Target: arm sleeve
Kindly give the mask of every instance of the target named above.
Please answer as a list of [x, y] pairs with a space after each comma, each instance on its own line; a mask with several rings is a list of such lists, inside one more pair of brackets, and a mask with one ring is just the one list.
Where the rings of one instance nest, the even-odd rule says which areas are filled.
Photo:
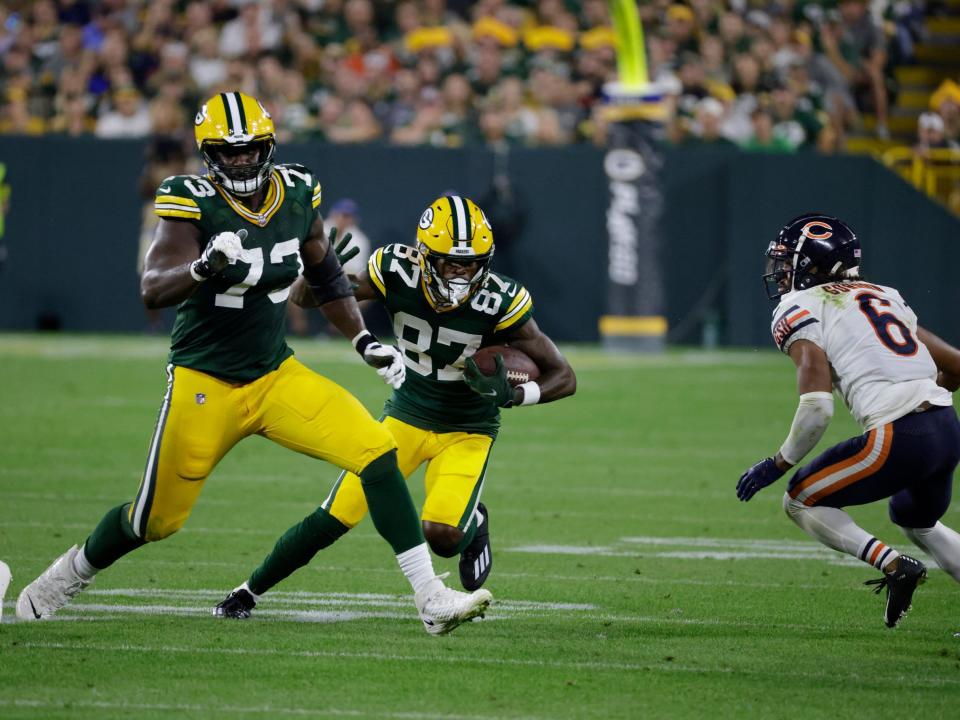
[[816, 446], [832, 419], [834, 407], [833, 394], [826, 392], [811, 392], [800, 395], [799, 402], [789, 434], [780, 449], [780, 454], [786, 462], [796, 465]]

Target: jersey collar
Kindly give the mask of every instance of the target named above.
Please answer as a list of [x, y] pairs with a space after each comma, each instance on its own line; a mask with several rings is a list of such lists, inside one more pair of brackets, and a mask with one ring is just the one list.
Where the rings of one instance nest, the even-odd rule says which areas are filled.
[[275, 169], [271, 174], [266, 196], [259, 212], [252, 211], [215, 183], [214, 186], [221, 196], [236, 213], [249, 222], [264, 228], [276, 213], [284, 201], [286, 195], [278, 173]]

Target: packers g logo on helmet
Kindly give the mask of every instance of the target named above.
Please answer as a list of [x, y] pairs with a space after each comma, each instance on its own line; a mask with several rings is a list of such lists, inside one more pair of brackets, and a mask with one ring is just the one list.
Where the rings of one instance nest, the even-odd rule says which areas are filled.
[[[198, 147], [213, 179], [233, 194], [244, 196], [253, 194], [263, 186], [272, 171], [275, 148], [275, 129], [270, 115], [258, 100], [241, 92], [229, 92], [216, 95], [203, 104], [195, 119], [195, 136]], [[252, 162], [238, 165], [226, 161], [230, 155], [251, 150], [257, 150], [257, 158]]]
[[[455, 195], [437, 198], [423, 212], [418, 223], [417, 238], [425, 289], [428, 297], [434, 305], [441, 309], [451, 309], [460, 305], [482, 286], [489, 274], [489, 267], [494, 249], [492, 228], [483, 211], [471, 200]], [[455, 273], [450, 277], [444, 277], [447, 263], [477, 268], [472, 276]]]

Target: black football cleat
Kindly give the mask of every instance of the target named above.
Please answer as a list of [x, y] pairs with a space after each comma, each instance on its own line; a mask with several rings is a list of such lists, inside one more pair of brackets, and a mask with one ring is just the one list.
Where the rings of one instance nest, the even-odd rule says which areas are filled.
[[865, 585], [877, 585], [875, 593], [879, 594], [883, 589], [887, 588], [887, 600], [884, 615], [885, 624], [891, 628], [896, 627], [910, 608], [913, 595], [918, 585], [925, 581], [927, 574], [925, 566], [919, 561], [909, 556], [899, 555], [897, 569], [889, 574], [885, 574], [882, 578], [866, 581]]
[[488, 512], [483, 503], [478, 503], [477, 509], [482, 518], [478, 526], [473, 539], [462, 553], [459, 563], [459, 572], [462, 585], [465, 589], [472, 592], [482, 587], [490, 573], [492, 565], [492, 555], [489, 536], [489, 527]]
[[250, 618], [252, 609], [256, 606], [256, 601], [254, 597], [244, 585], [230, 592], [226, 598], [218, 604], [213, 610], [213, 615], [219, 618], [223, 618], [243, 620]]

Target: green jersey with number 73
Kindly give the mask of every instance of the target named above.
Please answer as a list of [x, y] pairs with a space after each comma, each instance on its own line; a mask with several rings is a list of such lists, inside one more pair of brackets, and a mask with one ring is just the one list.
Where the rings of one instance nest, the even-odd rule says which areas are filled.
[[231, 231], [242, 235], [243, 253], [240, 260], [217, 276], [199, 285], [194, 293], [177, 307], [169, 361], [233, 382], [250, 382], [277, 368], [292, 352], [286, 342], [286, 302], [290, 287], [303, 269], [299, 251], [308, 234], [321, 198], [321, 187], [307, 167], [291, 164], [277, 164], [268, 180], [265, 199], [258, 211], [251, 210], [207, 178], [196, 176], [172, 176], [163, 181], [156, 192], [155, 211], [161, 218], [191, 222], [200, 229], [205, 242], [220, 232]]
[[417, 427], [438, 432], [472, 432], [496, 436], [499, 426], [499, 408], [469, 388], [462, 380], [463, 362], [483, 346], [497, 344], [531, 318], [533, 305], [529, 292], [516, 281], [491, 271], [484, 284], [466, 302], [449, 310], [436, 309], [424, 288], [418, 249], [400, 244], [393, 244], [375, 251], [367, 263], [372, 285], [393, 320], [393, 329], [407, 366], [406, 381], [386, 402], [386, 414]]

